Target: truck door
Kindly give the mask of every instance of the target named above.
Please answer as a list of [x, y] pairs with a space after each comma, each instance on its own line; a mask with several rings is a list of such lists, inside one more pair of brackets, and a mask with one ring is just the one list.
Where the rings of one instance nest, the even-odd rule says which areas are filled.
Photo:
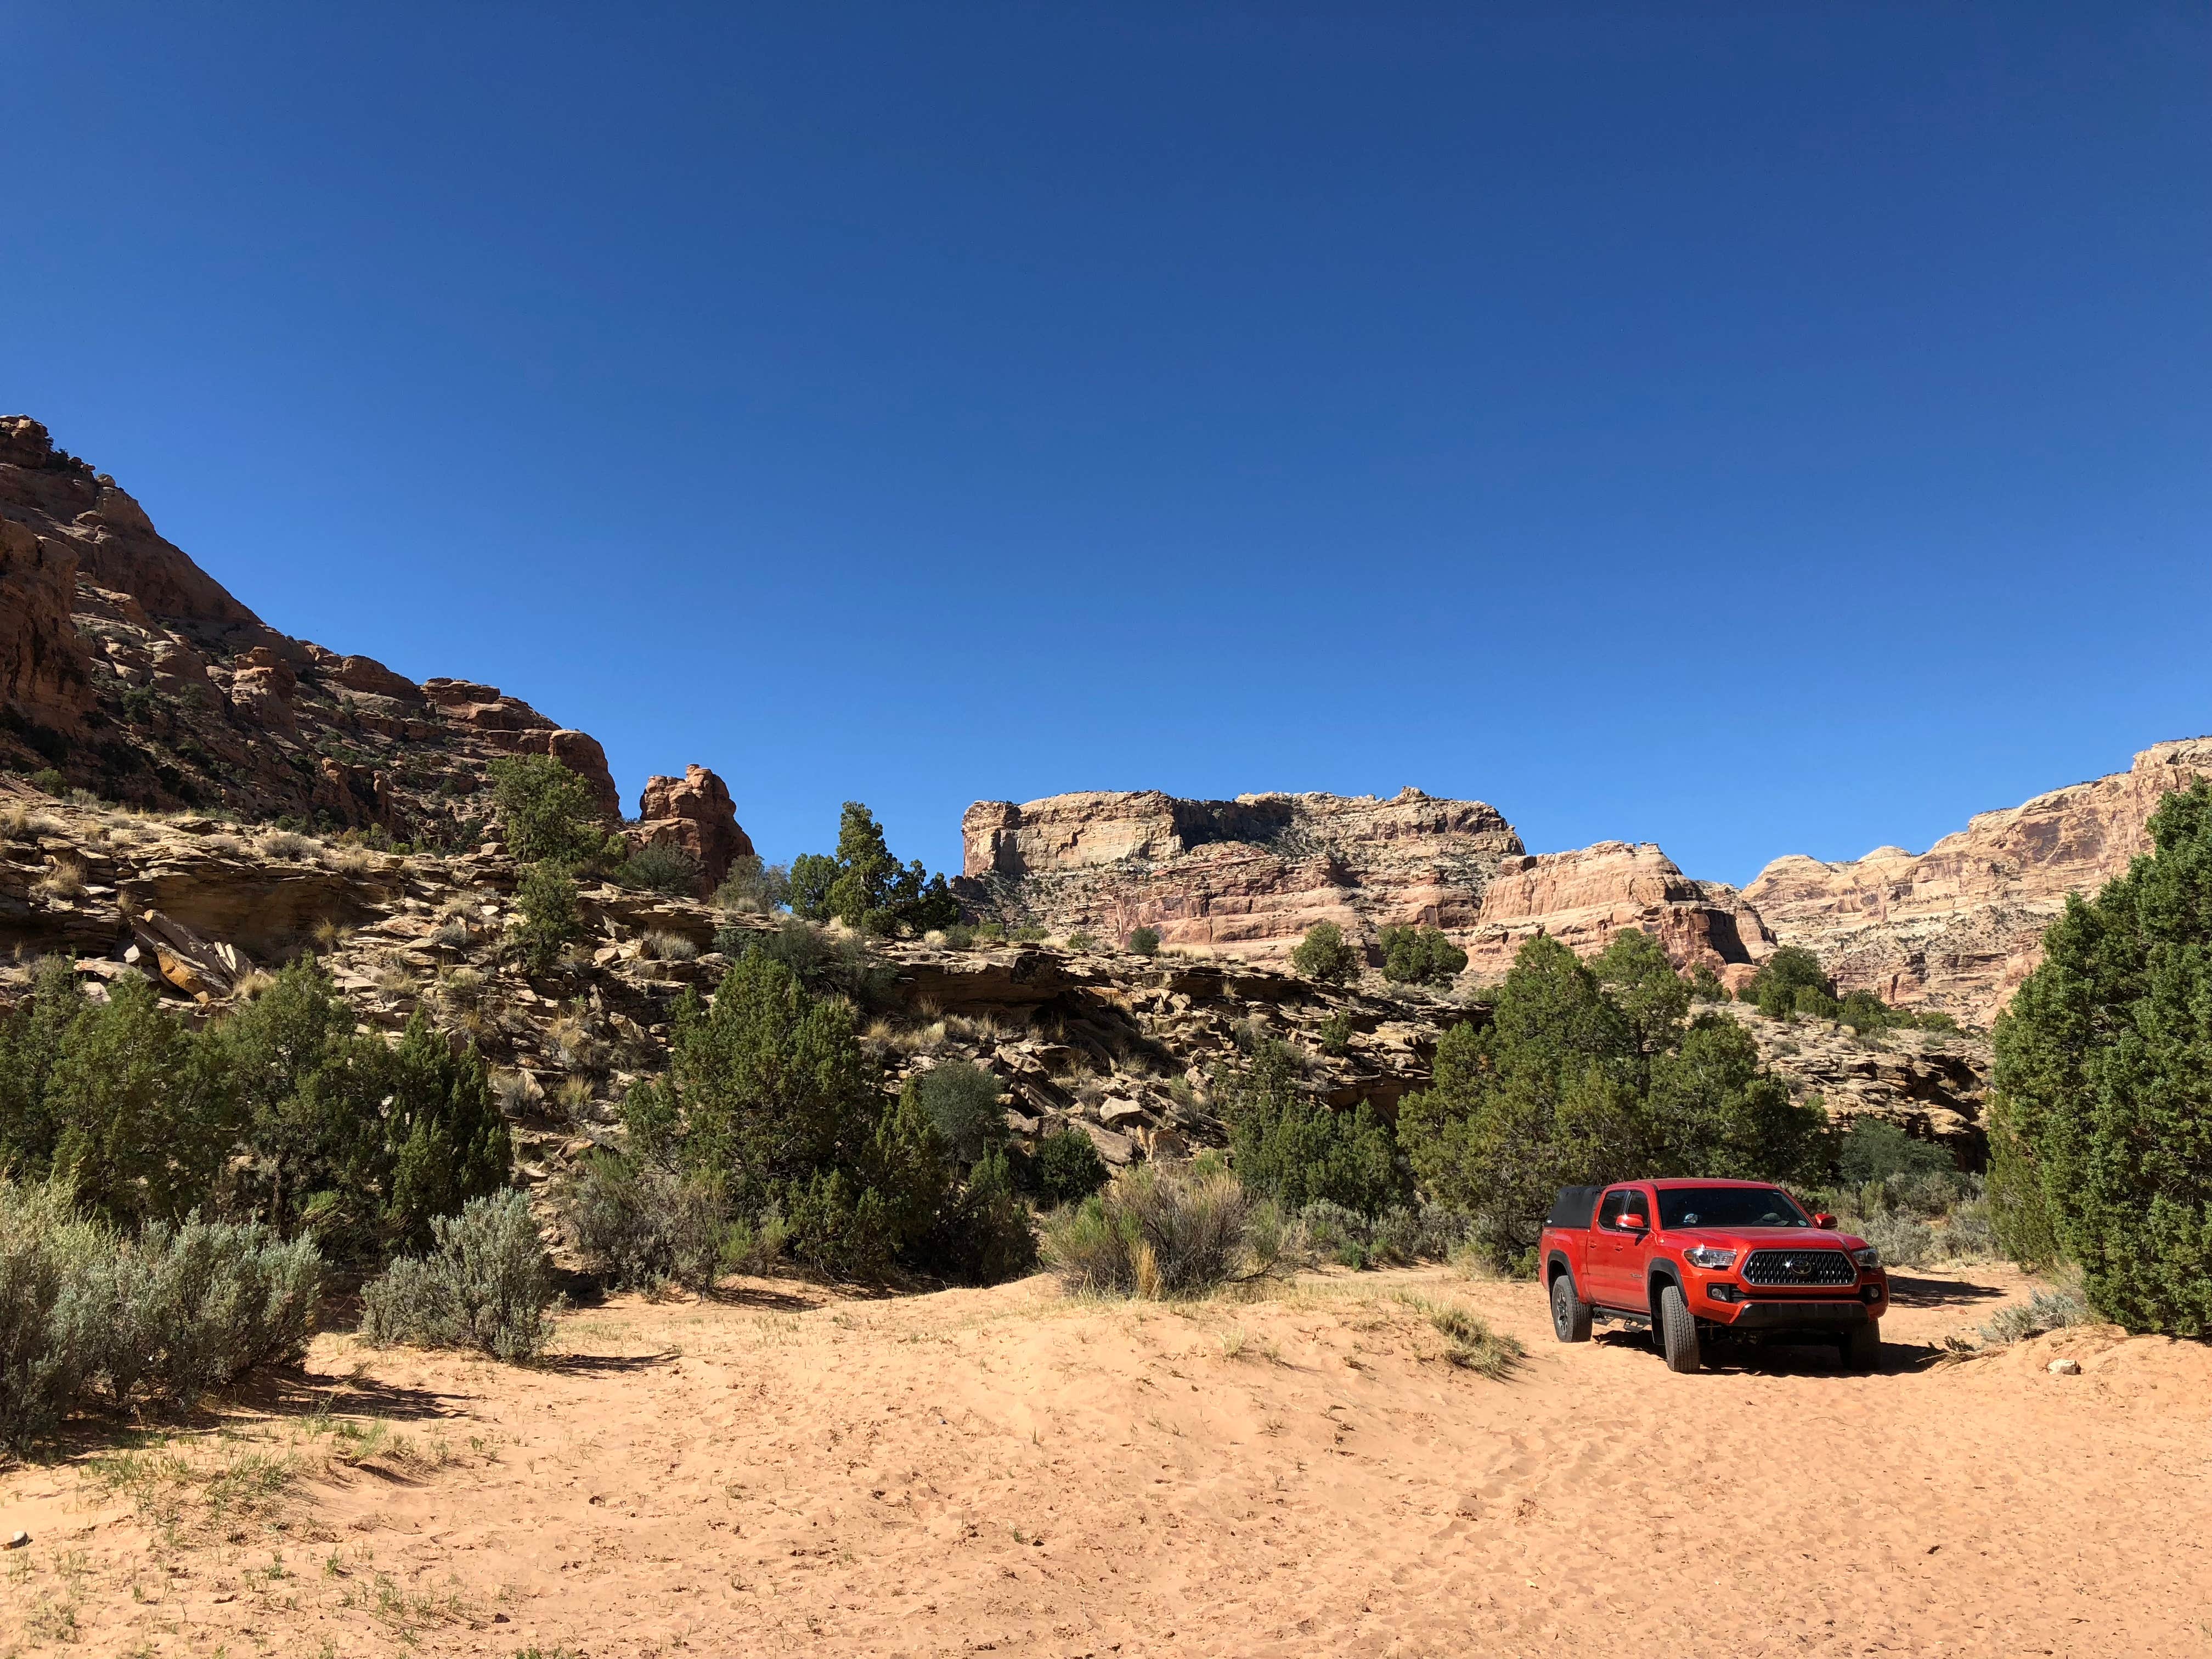
[[1636, 1188], [1626, 1188], [1610, 1190], [1602, 1197], [1591, 1237], [1589, 1261], [1590, 1300], [1614, 1307], [1641, 1310], [1645, 1302], [1640, 1280], [1643, 1260], [1642, 1235], [1621, 1227], [1624, 1214], [1648, 1212], [1649, 1205]]

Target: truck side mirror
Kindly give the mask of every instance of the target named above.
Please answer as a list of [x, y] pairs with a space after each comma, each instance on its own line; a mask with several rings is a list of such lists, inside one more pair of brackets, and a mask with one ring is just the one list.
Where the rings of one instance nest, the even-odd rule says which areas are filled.
[[1823, 1230], [1832, 1229], [1837, 1224], [1837, 1218], [1833, 1214], [1825, 1212], [1818, 1212], [1813, 1218], [1815, 1226]]
[[1646, 1219], [1642, 1212], [1630, 1212], [1620, 1217], [1620, 1224], [1623, 1230], [1639, 1232], [1648, 1230]]

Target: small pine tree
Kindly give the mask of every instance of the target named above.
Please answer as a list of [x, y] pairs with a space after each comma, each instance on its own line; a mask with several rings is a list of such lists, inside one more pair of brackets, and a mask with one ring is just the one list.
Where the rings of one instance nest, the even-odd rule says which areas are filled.
[[576, 882], [567, 866], [547, 860], [532, 866], [518, 887], [517, 905], [521, 918], [513, 931], [515, 942], [526, 958], [538, 968], [550, 966], [566, 945], [582, 937]]
[[1312, 924], [1291, 954], [1291, 964], [1296, 971], [1305, 977], [1327, 983], [1343, 982], [1357, 978], [1362, 963], [1358, 950], [1346, 939], [1341, 929], [1335, 922], [1325, 921]]
[[523, 755], [495, 758], [487, 769], [503, 835], [512, 855], [520, 861], [555, 860], [579, 864], [602, 854], [607, 836], [588, 785], [574, 771], [550, 756]]

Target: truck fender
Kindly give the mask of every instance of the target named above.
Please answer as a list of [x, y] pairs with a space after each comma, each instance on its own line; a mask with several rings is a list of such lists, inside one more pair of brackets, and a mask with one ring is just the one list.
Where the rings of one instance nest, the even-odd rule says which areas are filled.
[[1648, 1307], [1653, 1316], [1656, 1318], [1660, 1287], [1665, 1284], [1672, 1284], [1687, 1297], [1687, 1288], [1683, 1285], [1679, 1270], [1671, 1261], [1662, 1259], [1650, 1264], [1647, 1275], [1647, 1291]]
[[1565, 1275], [1575, 1285], [1577, 1299], [1583, 1300], [1579, 1285], [1575, 1279], [1571, 1267], [1565, 1251], [1554, 1249], [1547, 1258], [1544, 1282], [1547, 1289], [1559, 1276]]

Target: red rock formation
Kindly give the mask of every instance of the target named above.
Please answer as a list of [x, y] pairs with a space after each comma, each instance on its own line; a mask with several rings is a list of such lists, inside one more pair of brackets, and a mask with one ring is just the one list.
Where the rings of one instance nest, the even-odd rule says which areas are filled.
[[220, 802], [254, 818], [290, 814], [354, 826], [380, 824], [397, 836], [452, 842], [465, 829], [485, 762], [507, 752], [550, 753], [582, 774], [610, 819], [619, 817], [619, 800], [600, 745], [490, 687], [434, 680], [431, 696], [370, 658], [343, 655], [274, 631], [158, 533], [136, 501], [87, 464], [54, 449], [43, 426], [20, 416], [0, 418], [0, 765], [28, 770], [52, 762], [57, 732], [69, 742], [58, 764], [70, 781], [110, 798], [155, 807]]
[[655, 775], [648, 780], [640, 800], [640, 822], [631, 832], [642, 843], [680, 847], [701, 861], [703, 890], [711, 893], [727, 875], [733, 860], [756, 855], [753, 845], [735, 818], [733, 802], [724, 782], [712, 771], [691, 763], [682, 779]]
[[24, 525], [0, 520], [0, 701], [13, 705], [28, 720], [58, 729], [74, 731], [94, 702], [87, 651], [71, 617], [76, 581], [75, 555], [64, 542], [42, 538]]
[[2164, 794], [2212, 773], [2212, 738], [2160, 743], [2136, 756], [2130, 770], [2043, 794], [2015, 808], [1984, 813], [1917, 857], [1892, 846], [1856, 860], [1828, 864], [1796, 854], [1773, 861], [1744, 892], [1780, 942], [1813, 949], [1844, 989], [1868, 988], [1898, 1006], [1939, 1008], [1973, 1024], [1987, 1024], [2040, 957], [2041, 933], [2071, 891], [2091, 893], [2150, 848], [2145, 824]]
[[1758, 915], [1731, 887], [1690, 880], [1656, 845], [1607, 842], [1578, 850], [1504, 860], [1486, 890], [1474, 928], [1459, 942], [1469, 951], [1469, 971], [1480, 981], [1503, 978], [1522, 944], [1540, 930], [1585, 956], [1597, 955], [1623, 929], [1636, 928], [1656, 937], [1679, 969], [1705, 963], [1727, 980], [1742, 982], [1775, 945]]
[[1523, 851], [1510, 824], [1486, 803], [1436, 799], [1410, 787], [1392, 799], [1312, 793], [1244, 795], [1232, 801], [1185, 800], [1155, 792], [1073, 793], [1028, 803], [979, 802], [964, 816], [965, 872], [955, 887], [973, 915], [1017, 922], [1035, 921], [1060, 932], [1081, 929], [1118, 939], [1141, 925], [1156, 928], [1168, 945], [1212, 948], [1256, 961], [1284, 958], [1316, 921], [1334, 921], [1357, 939], [1390, 923], [1422, 921], [1459, 933], [1473, 925], [1498, 861]]

